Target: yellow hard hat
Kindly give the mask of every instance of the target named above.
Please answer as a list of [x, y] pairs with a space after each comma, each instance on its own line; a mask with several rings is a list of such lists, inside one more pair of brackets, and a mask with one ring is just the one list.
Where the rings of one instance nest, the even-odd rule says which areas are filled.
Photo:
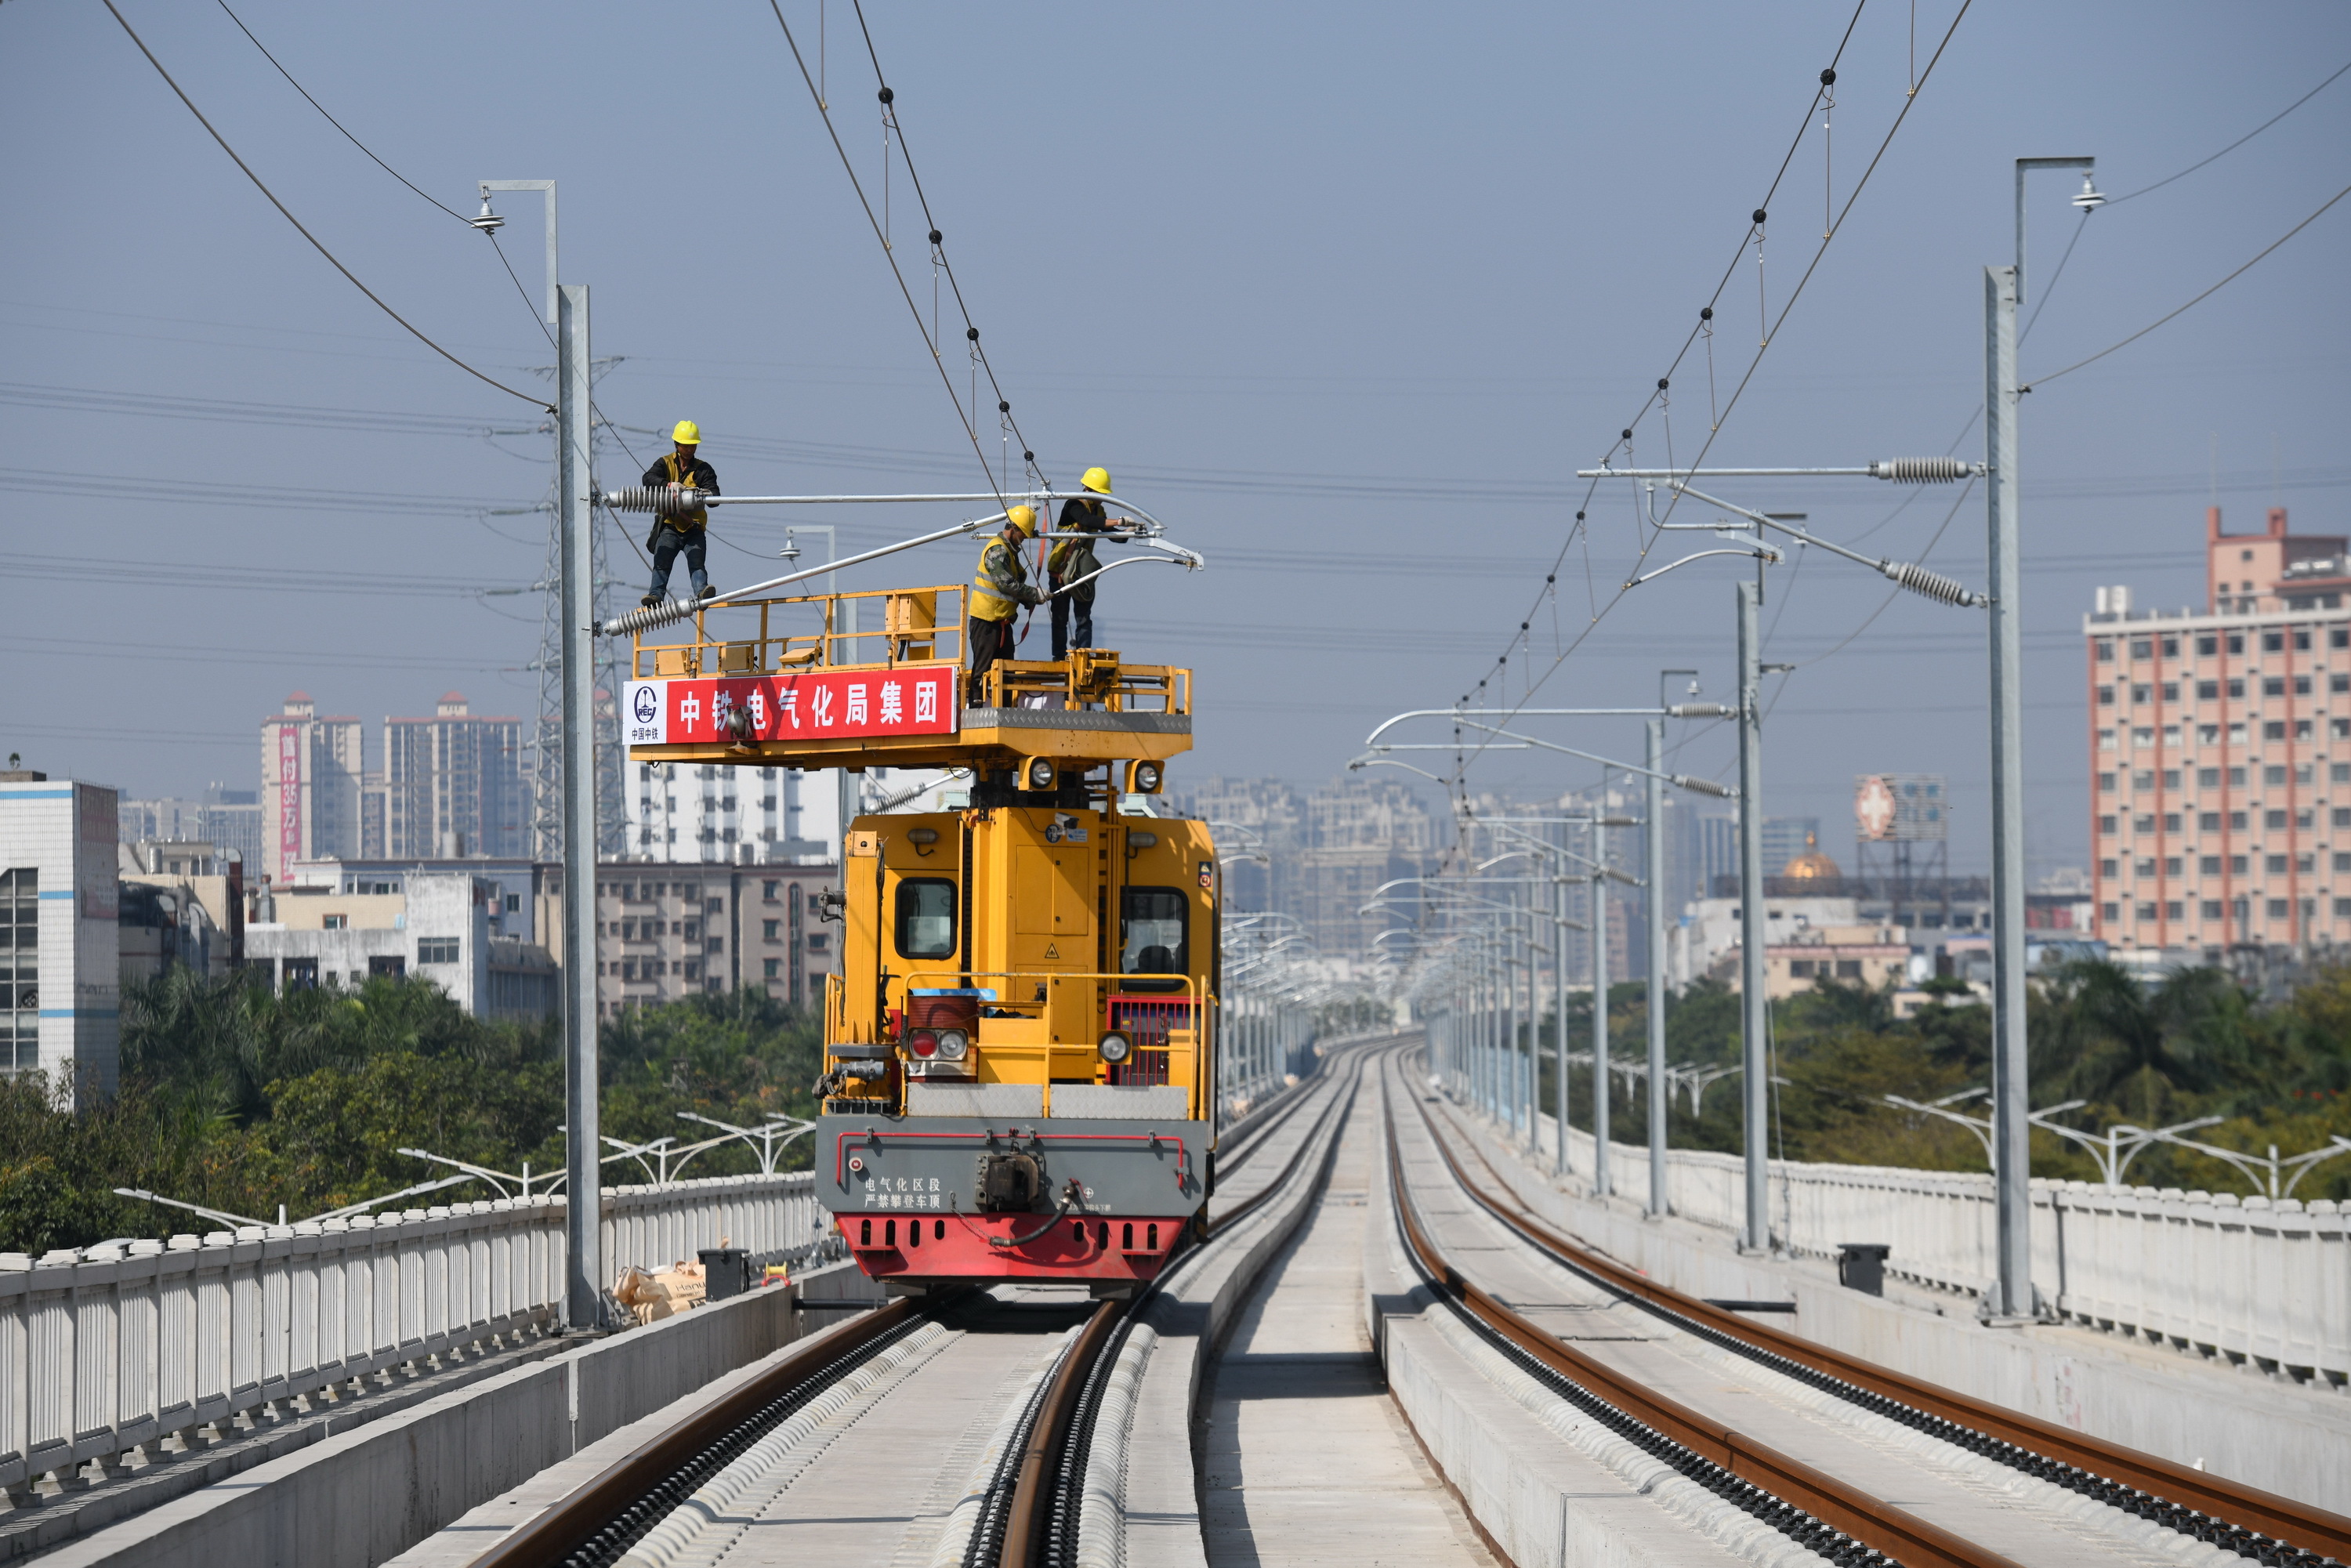
[[673, 433], [674, 443], [681, 444], [699, 444], [701, 440], [698, 423], [690, 420], [683, 420], [676, 424]]
[[1081, 480], [1081, 487], [1099, 494], [1110, 494], [1113, 489], [1112, 478], [1106, 468], [1096, 466], [1085, 471]]
[[1008, 523], [1018, 529], [1026, 537], [1035, 537], [1037, 531], [1035, 512], [1029, 506], [1019, 505], [1008, 508], [1006, 515]]

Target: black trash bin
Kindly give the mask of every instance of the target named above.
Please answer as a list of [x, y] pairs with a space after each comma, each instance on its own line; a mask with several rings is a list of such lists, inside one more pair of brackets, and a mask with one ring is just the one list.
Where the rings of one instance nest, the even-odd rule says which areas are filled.
[[705, 1271], [707, 1300], [716, 1301], [743, 1294], [747, 1290], [749, 1276], [749, 1256], [747, 1249], [728, 1247], [699, 1249], [696, 1257]]
[[1842, 1285], [1874, 1296], [1883, 1296], [1884, 1261], [1891, 1252], [1890, 1245], [1869, 1243], [1842, 1243], [1839, 1249], [1839, 1278]]

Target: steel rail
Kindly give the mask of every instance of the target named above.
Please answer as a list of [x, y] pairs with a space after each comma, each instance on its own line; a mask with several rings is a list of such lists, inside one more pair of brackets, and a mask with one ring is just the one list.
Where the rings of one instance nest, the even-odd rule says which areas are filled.
[[[707, 1407], [651, 1437], [508, 1535], [476, 1561], [476, 1568], [560, 1568], [567, 1563], [612, 1563], [708, 1479], [774, 1427], [922, 1320], [969, 1297], [971, 1290], [959, 1287], [920, 1301], [905, 1297], [812, 1337], [772, 1367]], [[1053, 1484], [1057, 1474], [1082, 1485], [1083, 1468], [1064, 1462], [1069, 1437], [1089, 1423], [1088, 1397], [1099, 1402], [1101, 1357], [1120, 1337], [1114, 1333], [1149, 1294], [1148, 1289], [1129, 1301], [1103, 1301], [1035, 1399], [1029, 1422], [977, 1531], [1002, 1530], [1000, 1551], [981, 1534], [974, 1558], [1007, 1568], [1030, 1568], [1056, 1512], [1073, 1511], [1075, 1500]], [[1221, 1218], [1229, 1227], [1285, 1186], [1347, 1095], [1335, 1092], [1291, 1157], [1266, 1186]], [[1308, 1102], [1301, 1094], [1251, 1137], [1251, 1148], [1286, 1124]], [[1196, 1240], [1181, 1257], [1197, 1254]]]
[[505, 1538], [475, 1562], [475, 1568], [556, 1568], [571, 1561], [612, 1562], [752, 1441], [876, 1352], [895, 1333], [915, 1327], [919, 1310], [911, 1299], [902, 1299], [812, 1338], [771, 1368], [696, 1414], [654, 1435]]
[[1036, 1417], [1030, 1423], [1020, 1452], [1003, 1542], [998, 1559], [998, 1568], [1029, 1568], [1038, 1546], [1046, 1539], [1052, 1512], [1061, 1500], [1052, 1482], [1063, 1468], [1060, 1463], [1063, 1445], [1080, 1413], [1080, 1393], [1093, 1385], [1096, 1363], [1132, 1302], [1106, 1300], [1098, 1306], [1068, 1352], [1061, 1357]]
[[[1056, 1371], [1048, 1398], [1029, 1422], [1008, 1525], [994, 1568], [1065, 1568], [1075, 1562], [1077, 1529], [1093, 1425], [1107, 1383], [1107, 1373], [1147, 1301], [1176, 1270], [1176, 1259], [1129, 1302], [1103, 1302]], [[1218, 1218], [1220, 1236], [1277, 1194], [1290, 1190], [1309, 1154], [1321, 1147], [1326, 1163], [1338, 1140], [1328, 1134], [1351, 1107], [1361, 1079], [1362, 1058], [1356, 1058], [1354, 1074], [1346, 1084], [1326, 1078], [1333, 1092], [1280, 1170], [1247, 1198]], [[1249, 1153], [1290, 1120], [1307, 1101], [1301, 1096], [1291, 1100], [1252, 1142]], [[1217, 1242], [1207, 1235], [1205, 1200], [1199, 1238], [1180, 1255], [1186, 1267]]]
[[[1906, 1568], [2018, 1568], [2011, 1559], [1966, 1540], [1662, 1395], [1551, 1335], [1468, 1279], [1437, 1250], [1423, 1228], [1404, 1176], [1403, 1157], [1392, 1101], [1384, 1115], [1392, 1202], [1406, 1243], [1432, 1284], [1496, 1338], [1579, 1391], [1647, 1429], [1649, 1451], [1671, 1445], [1660, 1457], [1689, 1474], [1692, 1458], [1721, 1474], [1698, 1473], [1691, 1478], [1721, 1490], [1723, 1478], [1768, 1495], [1734, 1497], [1744, 1508], [1834, 1561], [1854, 1562], [1858, 1555], [1845, 1543], [1819, 1541], [1822, 1526]], [[1774, 1501], [1810, 1518], [1781, 1515]]]
[[2311, 1568], [2323, 1560], [2351, 1563], [2351, 1518], [2032, 1416], [1835, 1350], [1667, 1287], [1553, 1230], [1515, 1199], [1483, 1153], [1471, 1151], [1496, 1184], [1490, 1189], [1471, 1179], [1425, 1104], [1419, 1108], [1433, 1142], [1464, 1191], [1513, 1231], [1601, 1287], [1703, 1337], [1875, 1412], [2131, 1513], [2245, 1556]]

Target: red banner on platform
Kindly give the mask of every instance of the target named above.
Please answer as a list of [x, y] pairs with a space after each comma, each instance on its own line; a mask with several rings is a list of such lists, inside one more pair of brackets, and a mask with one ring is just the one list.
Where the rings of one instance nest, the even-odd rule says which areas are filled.
[[[957, 666], [939, 664], [885, 669], [818, 671], [774, 675], [635, 681], [627, 685], [622, 723], [628, 745], [643, 746], [748, 740], [864, 738], [957, 733]], [[739, 736], [732, 725], [736, 715], [743, 715], [748, 736]]]

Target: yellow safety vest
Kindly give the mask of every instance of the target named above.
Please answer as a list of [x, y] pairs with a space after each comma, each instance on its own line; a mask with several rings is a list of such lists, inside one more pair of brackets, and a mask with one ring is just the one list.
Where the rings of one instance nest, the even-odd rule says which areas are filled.
[[[990, 579], [987, 568], [989, 551], [999, 549], [1011, 549], [1001, 538], [991, 538], [984, 545], [977, 571], [969, 592], [969, 613], [973, 618], [998, 622], [1009, 620], [1018, 609], [1017, 601], [999, 595]], [[1017, 552], [1011, 552], [1011, 560], [1016, 577], [1025, 582], [1026, 575]]]
[[[664, 517], [664, 521], [682, 531], [705, 528], [707, 520], [707, 508], [697, 508], [690, 512]], [[690, 486], [693, 482], [690, 469], [683, 472], [676, 453], [663, 455], [663, 462], [672, 482]]]

